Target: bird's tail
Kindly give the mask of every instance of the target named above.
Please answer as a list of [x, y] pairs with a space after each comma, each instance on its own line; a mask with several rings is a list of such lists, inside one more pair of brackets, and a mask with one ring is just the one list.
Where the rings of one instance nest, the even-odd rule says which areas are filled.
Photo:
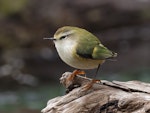
[[112, 52], [112, 56], [105, 59], [112, 61], [116, 61], [117, 60], [113, 58], [117, 57], [118, 54], [112, 51], [110, 52]]

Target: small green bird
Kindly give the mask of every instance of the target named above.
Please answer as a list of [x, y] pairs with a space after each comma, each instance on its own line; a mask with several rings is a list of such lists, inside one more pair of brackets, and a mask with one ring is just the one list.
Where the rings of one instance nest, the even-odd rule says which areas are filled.
[[[60, 28], [55, 32], [55, 33], [53, 38], [44, 38], [46, 39], [50, 39], [54, 41], [55, 45], [55, 46], [60, 57], [66, 64], [77, 69], [92, 69], [100, 67], [98, 66], [105, 62], [106, 58], [107, 59], [113, 58], [117, 56], [117, 53], [113, 52], [105, 47], [96, 36], [84, 29], [76, 27], [69, 26], [65, 26]], [[77, 72], [76, 70], [76, 74], [78, 74]]]

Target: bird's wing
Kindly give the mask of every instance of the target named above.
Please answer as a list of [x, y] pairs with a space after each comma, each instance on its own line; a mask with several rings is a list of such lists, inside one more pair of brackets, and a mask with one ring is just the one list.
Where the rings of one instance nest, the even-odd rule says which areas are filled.
[[80, 36], [82, 37], [78, 42], [76, 49], [76, 54], [80, 57], [82, 58], [93, 59], [93, 56], [92, 56], [95, 45], [99, 45], [100, 42], [97, 38], [93, 37], [95, 38], [91, 38], [92, 36], [91, 35], [93, 34], [88, 34], [88, 32], [86, 36]]
[[114, 52], [108, 49], [104, 46], [102, 44], [98, 44], [100, 45], [94, 47], [92, 55], [93, 59], [98, 59], [102, 60], [109, 59], [113, 58], [117, 56], [117, 53]]
[[76, 51], [77, 55], [83, 58], [91, 59], [96, 60], [103, 60], [112, 58], [117, 56], [117, 54], [111, 51], [104, 46], [100, 43], [96, 41], [86, 41], [88, 42], [83, 41], [85, 42], [81, 44], [79, 43], [77, 48]]

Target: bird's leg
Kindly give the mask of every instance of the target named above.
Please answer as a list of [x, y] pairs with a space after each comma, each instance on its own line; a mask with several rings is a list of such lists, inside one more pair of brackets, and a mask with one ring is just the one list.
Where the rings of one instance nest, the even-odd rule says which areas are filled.
[[78, 69], [76, 70], [74, 70], [72, 74], [71, 74], [69, 78], [68, 76], [68, 80], [71, 81], [73, 80], [76, 75], [84, 75], [85, 73], [85, 72]]
[[78, 70], [74, 70], [72, 74], [66, 79], [66, 81], [68, 85], [71, 84], [71, 81], [72, 83], [76, 75], [85, 75], [85, 72], [81, 70], [77, 69]]
[[101, 81], [96, 79], [95, 80], [96, 76], [98, 73], [99, 67], [100, 69], [101, 64], [99, 64], [96, 71], [94, 78], [94, 79], [93, 79], [82, 88], [86, 91], [90, 89], [93, 85], [93, 84], [98, 83], [102, 82]]
[[96, 72], [94, 77], [95, 79], [97, 75], [100, 67], [102, 65], [100, 64], [99, 64], [96, 70]]
[[83, 90], [86, 91], [90, 89], [91, 87], [92, 89], [93, 84], [102, 82], [100, 80], [92, 79], [90, 82], [85, 85], [84, 84]]

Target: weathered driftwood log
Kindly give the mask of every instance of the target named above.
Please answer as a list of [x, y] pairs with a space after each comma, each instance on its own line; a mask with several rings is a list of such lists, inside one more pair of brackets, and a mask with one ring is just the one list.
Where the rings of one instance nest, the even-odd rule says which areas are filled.
[[65, 86], [67, 90], [67, 94], [63, 96], [57, 97], [48, 101], [47, 106], [41, 111], [44, 113], [150, 113], [150, 84], [137, 81], [122, 82], [116, 81], [111, 82], [103, 80], [102, 79], [101, 83], [97, 83], [93, 84], [91, 88], [87, 90], [86, 88], [87, 84], [89, 84], [91, 80], [91, 79], [81, 76], [76, 76], [72, 82], [66, 82], [66, 79], [70, 76], [71, 72], [65, 72], [60, 79], [61, 83]]

